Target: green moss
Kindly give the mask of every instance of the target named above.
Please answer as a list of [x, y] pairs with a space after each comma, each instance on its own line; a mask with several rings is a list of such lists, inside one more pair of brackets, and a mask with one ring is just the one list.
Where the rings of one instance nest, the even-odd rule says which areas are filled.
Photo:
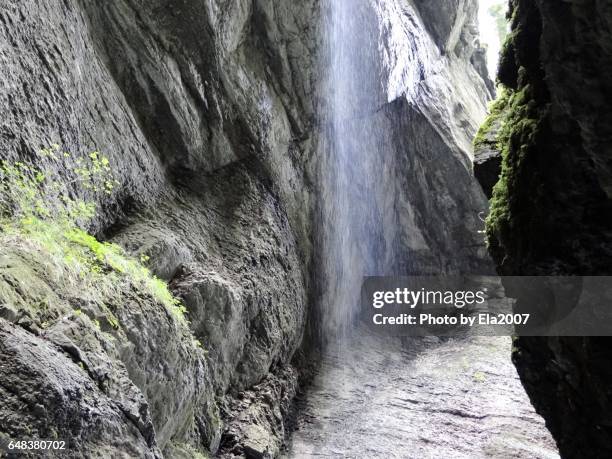
[[486, 224], [487, 237], [489, 241], [503, 241], [511, 230], [512, 223], [511, 206], [511, 197], [516, 186], [517, 176], [527, 152], [534, 147], [541, 121], [541, 115], [535, 108], [532, 98], [530, 85], [526, 85], [517, 91], [506, 89], [507, 97], [503, 110], [504, 115], [497, 139], [497, 147], [500, 151], [502, 156], [502, 164], [500, 178], [493, 190], [489, 213]]
[[500, 84], [507, 88], [517, 89], [517, 75], [518, 69], [516, 61], [516, 53], [515, 46], [517, 38], [521, 32], [517, 24], [511, 32], [507, 34], [503, 43], [502, 43], [498, 67], [498, 72], [497, 79]]
[[[56, 271], [62, 272], [66, 283], [76, 289], [99, 292], [101, 298], [114, 296], [117, 289], [123, 289], [126, 283], [152, 297], [165, 306], [178, 318], [183, 320], [185, 308], [170, 292], [164, 282], [152, 275], [148, 269], [142, 265], [140, 261], [127, 255], [122, 248], [117, 245], [99, 241], [85, 231], [63, 220], [45, 219], [30, 217], [19, 221], [5, 220], [0, 223], [2, 233], [0, 240], [4, 243], [37, 250], [53, 264]], [[116, 318], [109, 318], [109, 323], [116, 328], [117, 324]]]
[[511, 92], [500, 86], [498, 93], [498, 97], [488, 105], [488, 115], [476, 134], [476, 135], [473, 141], [474, 148], [480, 148], [486, 146], [491, 143], [496, 143], [495, 135], [492, 131], [495, 125], [502, 121], [503, 116]]
[[172, 443], [168, 449], [177, 456], [183, 457], [187, 457], [195, 459], [208, 459], [211, 457], [208, 452], [200, 450], [196, 450], [193, 446], [186, 443]]
[[69, 256], [73, 262], [79, 262], [89, 268], [88, 276], [97, 275], [109, 276], [109, 271], [104, 272], [108, 267], [118, 276], [123, 276], [134, 286], [147, 293], [164, 305], [179, 318], [183, 318], [185, 311], [184, 306], [171, 293], [168, 289], [167, 284], [150, 273], [140, 260], [128, 256], [120, 246], [105, 242], [101, 242], [80, 228], [69, 228], [59, 236], [64, 238], [68, 245], [62, 248], [65, 256]]

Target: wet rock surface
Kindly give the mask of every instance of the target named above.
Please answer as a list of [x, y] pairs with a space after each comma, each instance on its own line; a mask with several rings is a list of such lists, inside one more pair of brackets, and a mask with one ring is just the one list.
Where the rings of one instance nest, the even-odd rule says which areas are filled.
[[[64, 448], [48, 452], [47, 457], [115, 457], [126, 454], [134, 457], [151, 458], [162, 457], [154, 436], [147, 404], [139, 392], [128, 386], [126, 393], [133, 391], [121, 403], [117, 403], [117, 392], [111, 394], [90, 377], [83, 364], [79, 364], [57, 346], [50, 345], [45, 338], [36, 336], [0, 318], [0, 369], [3, 374], [0, 386], [2, 412], [0, 422], [0, 451], [5, 454], [9, 452], [8, 445], [10, 441], [22, 441], [46, 439], [62, 441]], [[39, 451], [23, 451], [22, 457], [38, 457]]]
[[287, 434], [285, 420], [293, 404], [298, 387], [299, 373], [291, 366], [287, 365], [274, 369], [267, 378], [251, 388], [239, 393], [232, 402], [223, 407], [225, 418], [229, 420], [225, 427], [218, 454], [219, 458], [228, 458], [244, 456], [250, 458], [262, 458], [277, 457], [280, 453], [283, 440]]
[[[311, 151], [313, 53], [316, 46], [316, 12], [313, 2], [160, 2], [123, 1], [109, 2], [46, 1], [4, 1], [0, 7], [1, 104], [7, 112], [0, 129], [0, 158], [32, 162], [39, 168], [51, 167], [36, 154], [39, 148], [55, 143], [77, 156], [98, 150], [107, 156], [118, 184], [112, 195], [90, 196], [82, 189], [74, 192], [98, 201], [98, 211], [90, 229], [102, 238], [115, 240], [134, 254], [149, 253], [151, 270], [167, 281], [174, 280], [175, 291], [185, 300], [195, 320], [191, 334], [185, 336], [166, 324], [163, 307], [146, 297], [136, 302], [117, 300], [122, 307], [119, 321], [125, 330], [115, 342], [91, 326], [96, 317], [105, 325], [99, 305], [89, 305], [90, 325], [57, 330], [57, 341], [101, 370], [89, 373], [93, 385], [111, 378], [106, 396], [126, 409], [141, 424], [154, 454], [188, 458], [197, 453], [217, 450], [222, 426], [216, 403], [267, 378], [272, 365], [285, 365], [300, 343], [306, 310], [305, 293], [308, 274], [311, 186], [307, 182], [307, 159]], [[23, 327], [40, 328], [43, 321], [37, 314], [38, 291], [25, 290], [26, 315], [14, 276], [8, 275], [0, 287], [0, 316]], [[30, 284], [58, 292], [48, 296], [51, 311], [50, 324], [79, 307], [89, 292], [45, 286], [50, 281], [25, 249], [18, 276], [31, 276]], [[68, 430], [74, 454], [86, 454], [108, 438], [103, 420], [84, 438]], [[25, 425], [10, 426], [10, 407], [0, 400], [0, 430], [17, 437], [28, 428], [30, 405], [21, 405]], [[58, 376], [68, 388], [81, 386], [87, 381], [66, 370]], [[70, 417], [40, 420], [61, 430], [75, 420]], [[2, 264], [2, 274], [11, 274], [15, 253]], [[195, 338], [206, 344], [207, 356], [192, 343]], [[145, 452], [125, 449], [124, 454], [144, 458]], [[39, 345], [49, 352], [55, 343], [44, 339]], [[13, 379], [13, 366], [0, 379]], [[59, 170], [59, 176], [71, 180], [68, 170]], [[87, 405], [76, 405], [71, 416], [81, 407], [85, 417]]]
[[474, 175], [488, 199], [491, 199], [493, 192], [493, 188], [499, 179], [502, 165], [502, 155], [498, 147], [498, 135], [500, 134], [502, 121], [504, 115], [502, 113], [497, 119], [490, 118], [490, 124], [486, 124], [482, 126], [477, 135], [474, 144], [474, 158], [473, 163]]
[[298, 410], [295, 427], [284, 454], [288, 458], [333, 457], [410, 458], [512, 458], [553, 459], [558, 457], [555, 444], [542, 419], [531, 406], [509, 357], [511, 342], [508, 337], [474, 337], [444, 340], [433, 338], [405, 340], [368, 336], [366, 331], [361, 331], [341, 348], [332, 350], [324, 356], [312, 383], [297, 402]]
[[[56, 374], [60, 384], [83, 391], [98, 385], [101, 403], [109, 403], [108, 418], [82, 428], [91, 433], [83, 436], [69, 429], [81, 409], [84, 417], [90, 404], [61, 399], [69, 417], [45, 418], [46, 428], [30, 416], [38, 407], [0, 399], [1, 429], [15, 435], [27, 430], [56, 428], [71, 434], [76, 454], [87, 455], [116, 431], [134, 438], [134, 447], [118, 453], [188, 458], [199, 452], [214, 452], [224, 437], [239, 454], [277, 448], [283, 433], [282, 408], [295, 389], [295, 378], [284, 375], [297, 348], [317, 345], [318, 322], [312, 303], [321, 277], [316, 265], [317, 216], [323, 158], [331, 153], [321, 140], [327, 128], [321, 87], [320, 3], [313, 0], [197, 1], [190, 2], [126, 0], [110, 2], [42, 0], [7, 0], [0, 5], [0, 105], [6, 108], [0, 132], [1, 159], [32, 161], [38, 168], [52, 167], [35, 153], [54, 142], [76, 155], [98, 150], [108, 157], [118, 183], [111, 195], [95, 196], [76, 188], [74, 193], [98, 202], [98, 211], [89, 229], [101, 238], [117, 242], [133, 254], [150, 256], [149, 268], [170, 284], [189, 310], [193, 325], [189, 331], [177, 325], [160, 305], [123, 287], [111, 305], [117, 308], [121, 331], [106, 323], [104, 305], [85, 302], [89, 293], [63, 284], [31, 251], [9, 252], [1, 267], [0, 316], [28, 333], [14, 335], [27, 342], [49, 320], [49, 337], [36, 343], [41, 355], [61, 353], [77, 360]], [[369, 145], [398, 157], [402, 168], [380, 178], [402, 197], [393, 214], [401, 234], [395, 242], [421, 265], [449, 271], [483, 266], [483, 244], [476, 215], [487, 203], [470, 174], [469, 145], [487, 101], [486, 83], [472, 60], [474, 0], [446, 4], [443, 15], [419, 16], [402, 2], [361, 2], [369, 17], [368, 51], [383, 80], [370, 81], [375, 103], [366, 106], [351, 128], [386, 125], [386, 145]], [[10, 365], [0, 383], [29, 373], [32, 385], [44, 380], [35, 361], [26, 370]], [[51, 314], [42, 318], [35, 307], [44, 293]], [[25, 289], [15, 277], [27, 275], [30, 289]], [[21, 409], [24, 425], [9, 422]], [[312, 324], [308, 340], [302, 341], [307, 322]], [[2, 335], [3, 344], [15, 339], [12, 333]], [[69, 170], [58, 170], [59, 175], [70, 181]], [[124, 413], [137, 430], [118, 417]], [[95, 320], [102, 322], [103, 331], [96, 331]], [[15, 398], [28, 387], [19, 384]], [[76, 317], [74, 308], [81, 307], [84, 315]], [[192, 340], [202, 341], [206, 354]]]
[[[609, 77], [612, 66], [611, 34], [612, 8], [609, 2], [557, 2], [512, 0], [512, 32], [501, 57], [499, 79], [514, 95], [506, 135], [501, 145], [505, 155], [498, 199], [493, 198], [492, 215], [496, 216], [488, 226], [490, 247], [501, 274], [513, 275], [609, 275], [612, 250], [611, 147], [610, 143], [612, 112], [607, 100], [612, 92], [612, 84]], [[558, 443], [561, 454], [567, 458], [608, 457], [612, 454], [611, 342], [609, 337], [524, 337], [516, 341], [513, 359], [534, 406], [542, 414]]]
[[491, 198], [494, 185], [497, 183], [501, 169], [501, 155], [497, 150], [483, 146], [478, 149], [475, 153], [474, 160], [474, 173], [476, 178], [482, 186], [483, 190], [488, 198]]
[[1, 369], [0, 430], [3, 452], [8, 452], [6, 446], [10, 440], [62, 440], [67, 449], [49, 453], [71, 457], [95, 456], [97, 450], [108, 456], [127, 454], [136, 457], [161, 457], [166, 451], [183, 444], [214, 449], [219, 440], [220, 427], [208, 365], [203, 350], [196, 345], [187, 325], [164, 306], [128, 282], [117, 279], [121, 284], [110, 287], [102, 282], [96, 287], [77, 293], [79, 281], [72, 278], [75, 274], [59, 268], [63, 266], [34, 244], [9, 244], [4, 236], [0, 259], [3, 268], [0, 274]]

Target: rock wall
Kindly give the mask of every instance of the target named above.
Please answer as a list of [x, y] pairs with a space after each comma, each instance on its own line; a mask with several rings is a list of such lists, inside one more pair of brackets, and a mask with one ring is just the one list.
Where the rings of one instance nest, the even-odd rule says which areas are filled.
[[[122, 375], [119, 386], [129, 385], [128, 396], [102, 388], [90, 397], [108, 401], [110, 408], [81, 429], [68, 429], [69, 424], [82, 425], [89, 401], [73, 406], [69, 399], [59, 397], [55, 407], [42, 395], [25, 405], [18, 403], [22, 389], [3, 399], [0, 431], [12, 438], [22, 438], [28, 430], [45, 438], [51, 428], [82, 455], [108, 443], [108, 454], [128, 447], [117, 445], [110, 438], [134, 439], [130, 456], [179, 456], [193, 450], [217, 450], [222, 428], [216, 401], [260, 382], [273, 369], [287, 364], [301, 341], [305, 321], [310, 249], [308, 227], [311, 190], [305, 171], [310, 150], [308, 133], [313, 121], [311, 70], [316, 12], [312, 2], [289, 3], [264, 1], [190, 2], [108, 1], [5, 1], [0, 8], [2, 79], [0, 99], [7, 112], [0, 129], [0, 156], [4, 159], [21, 159], [49, 168], [35, 152], [55, 142], [72, 153], [84, 154], [95, 149], [106, 155], [119, 183], [112, 196], [102, 198], [92, 231], [124, 246], [135, 254], [149, 254], [152, 271], [171, 284], [189, 310], [193, 336], [201, 341], [206, 357], [177, 333], [158, 326], [166, 321], [164, 309], [148, 300], [146, 322], [138, 308], [122, 307], [121, 327], [137, 327], [113, 347], [104, 335], [92, 337], [90, 329], [72, 331], [71, 342], [81, 355], [89, 341], [100, 342], [100, 358]], [[33, 366], [45, 356], [12, 354], [24, 332], [13, 324], [43, 322], [36, 311], [26, 319], [10, 314], [10, 299], [2, 295], [3, 332], [8, 336], [2, 362], [10, 362], [1, 385], [7, 389], [21, 371], [33, 373], [23, 383], [84, 391], [93, 384], [58, 346], [68, 332], [59, 327], [56, 338], [31, 343], [35, 350], [56, 355], [41, 371]], [[133, 430], [131, 415], [114, 407], [122, 397], [136, 397], [145, 429]], [[61, 419], [11, 421], [35, 406], [67, 412]], [[161, 343], [175, 343], [178, 348], [164, 353]], [[57, 302], [80, 293], [64, 290]], [[55, 364], [67, 369], [55, 375]], [[28, 271], [36, 280], [42, 275]], [[10, 291], [10, 276], [4, 286]], [[43, 276], [43, 284], [54, 285]]]
[[[502, 274], [521, 275], [609, 275], [612, 244], [611, 196], [611, 108], [607, 102], [612, 92], [609, 74], [612, 67], [612, 3], [512, 0], [510, 14], [512, 31], [504, 48], [499, 69], [499, 80], [505, 87], [501, 103], [485, 125], [498, 130], [500, 121], [504, 126], [496, 136], [502, 147], [501, 176], [493, 191], [491, 211], [487, 224], [491, 252]], [[610, 340], [606, 338], [525, 338], [516, 340], [513, 358], [532, 402], [557, 440], [562, 456], [570, 458], [609, 457], [612, 452], [612, 433], [610, 419]]]
[[[315, 293], [318, 282], [317, 219], [323, 144], [325, 102], [320, 86], [321, 4], [314, 0], [226, 0], [185, 2], [130, 0], [99, 2], [88, 0], [7, 0], [0, 7], [0, 102], [5, 111], [0, 133], [0, 158], [32, 162], [42, 168], [56, 167], [36, 155], [36, 150], [56, 142], [65, 150], [82, 154], [95, 149], [107, 155], [119, 184], [110, 196], [89, 195], [87, 189], [73, 191], [98, 202], [98, 212], [89, 229], [100, 237], [118, 243], [135, 255], [148, 255], [150, 268], [171, 287], [188, 309], [189, 330], [153, 300], [127, 288], [111, 298], [120, 328], [104, 327], [104, 303], [83, 301], [89, 293], [64, 283], [40, 257], [23, 247], [2, 248], [0, 273], [0, 394], [0, 441], [28, 436], [65, 438], [75, 457], [99, 454], [147, 457], [191, 457], [198, 452], [244, 455], [278, 454], [284, 430], [283, 420], [298, 379], [290, 364], [297, 348], [316, 346]], [[483, 195], [473, 183], [469, 158], [470, 141], [485, 110], [488, 83], [480, 73], [474, 46], [474, 0], [447, 4], [440, 25], [421, 2], [368, 2], [374, 23], [373, 46], [383, 66], [382, 106], [368, 108], [359, 124], [383, 124], [389, 132], [387, 148], [402, 159], [391, 183], [402, 198], [395, 211], [402, 233], [400, 244], [405, 255], [402, 269], [473, 270], [484, 265], [478, 215], [487, 206]], [[41, 312], [33, 306], [42, 294], [50, 307]], [[26, 278], [37, 290], [17, 289]], [[77, 304], [85, 314], [73, 314]]]

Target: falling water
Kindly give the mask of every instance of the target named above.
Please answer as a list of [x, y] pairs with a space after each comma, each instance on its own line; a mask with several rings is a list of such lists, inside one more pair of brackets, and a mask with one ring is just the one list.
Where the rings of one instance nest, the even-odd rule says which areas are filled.
[[326, 132], [324, 150], [327, 156], [322, 169], [322, 227], [323, 277], [326, 283], [323, 294], [323, 332], [328, 340], [332, 337], [346, 337], [358, 311], [359, 294], [363, 275], [385, 275], [393, 258], [394, 218], [392, 206], [388, 205], [393, 194], [386, 181], [391, 180], [385, 172], [389, 167], [389, 160], [378, 147], [384, 140], [375, 126], [366, 126], [363, 120], [383, 104], [380, 71], [378, 64], [378, 32], [373, 22], [366, 19], [373, 14], [368, 1], [358, 0], [331, 0], [326, 3], [325, 28], [328, 39], [327, 50], [325, 92]]
[[[533, 411], [508, 356], [510, 338], [476, 338], [464, 341], [413, 340], [409, 345], [399, 339], [360, 332], [350, 334], [358, 311], [362, 276], [404, 274], [418, 268], [409, 257], [406, 241], [415, 225], [406, 220], [410, 210], [409, 182], [419, 162], [411, 162], [417, 148], [428, 148], [407, 137], [406, 123], [411, 122], [403, 104], [409, 103], [427, 112], [427, 104], [444, 104], [444, 99], [434, 92], [423, 91], [419, 84], [431, 76], [441, 85], [434, 48], [408, 0], [323, 0], [326, 45], [323, 118], [325, 129], [321, 151], [320, 245], [322, 286], [320, 328], [327, 345], [305, 399], [298, 401], [299, 411], [286, 453], [287, 458], [324, 457], [537, 457], [558, 459], [542, 420]], [[476, 372], [488, 375], [486, 385], [474, 379]], [[440, 130], [439, 135], [453, 135], [452, 130]]]

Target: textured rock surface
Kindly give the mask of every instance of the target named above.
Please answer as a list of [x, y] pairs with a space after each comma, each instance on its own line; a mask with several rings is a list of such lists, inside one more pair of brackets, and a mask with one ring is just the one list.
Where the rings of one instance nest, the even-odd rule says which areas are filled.
[[[68, 453], [78, 457], [99, 448], [111, 455], [123, 448], [126, 454], [145, 457], [161, 456], [161, 451], [175, 443], [191, 443], [200, 448], [218, 443], [219, 429], [208, 368], [202, 350], [195, 346], [190, 330], [162, 305], [127, 285], [119, 285], [109, 292], [78, 291], [78, 284], [36, 248], [12, 247], [4, 236], [0, 259], [0, 315], [9, 321], [2, 319], [2, 388], [4, 395], [0, 404], [0, 431], [5, 440], [56, 439], [65, 441]], [[120, 440], [123, 431], [132, 447]]]
[[[501, 173], [502, 161], [502, 156], [498, 144], [498, 140], [502, 127], [502, 122], [507, 113], [502, 112], [498, 114], [493, 107], [485, 124], [480, 129], [474, 141], [474, 158], [473, 162], [474, 174], [477, 180], [480, 184], [486, 196], [490, 199], [493, 194], [493, 188], [498, 181]], [[495, 102], [494, 107], [499, 103], [500, 105], [505, 104], [503, 100]]]
[[480, 46], [478, 25], [477, 21], [478, 3], [471, 0], [415, 0], [414, 4], [416, 5], [425, 26], [428, 30], [439, 49], [444, 54], [450, 54], [471, 62], [475, 69], [482, 78], [490, 95], [494, 94], [494, 84], [490, 79], [486, 64], [486, 50]]
[[[281, 416], [296, 385], [288, 363], [302, 340], [313, 283], [319, 282], [313, 249], [320, 228], [313, 224], [325, 151], [320, 140], [325, 129], [325, 100], [320, 100], [319, 3], [312, 0], [169, 1], [119, 0], [112, 2], [41, 0], [7, 0], [0, 5], [0, 106], [6, 108], [0, 132], [0, 157], [45, 163], [32, 152], [53, 142], [76, 154], [98, 149], [108, 156], [119, 183], [112, 196], [101, 199], [92, 230], [138, 254], [149, 254], [151, 269], [168, 282], [189, 308], [193, 336], [168, 317], [165, 309], [148, 298], [137, 298], [128, 289], [116, 301], [120, 331], [105, 329], [98, 333], [93, 321], [104, 323], [104, 305], [83, 303], [86, 292], [61, 290], [61, 280], [51, 278], [32, 260], [11, 252], [2, 268], [2, 338], [0, 346], [8, 364], [0, 379], [1, 388], [27, 373], [33, 385], [64, 386], [86, 397], [55, 397], [45, 402], [34, 392], [31, 403], [19, 401], [21, 389], [0, 400], [1, 430], [15, 437], [28, 429], [50, 436], [52, 426], [68, 438], [74, 453], [82, 456], [102, 445], [133, 456], [191, 457], [197, 452], [214, 451], [219, 444], [242, 453], [277, 448], [284, 429]], [[423, 22], [407, 2], [363, 2], [372, 20], [374, 58], [384, 81], [375, 83], [375, 104], [365, 104], [362, 119], [352, 127], [385, 126], [389, 143], [383, 149], [398, 156], [401, 166], [392, 177], [401, 199], [395, 213], [402, 228], [400, 243], [407, 259], [414, 256], [414, 264], [403, 263], [402, 269], [472, 270], [483, 265], [477, 215], [487, 203], [471, 179], [469, 159], [470, 143], [485, 106], [487, 83], [481, 79], [474, 63], [473, 0], [449, 5], [442, 16], [423, 15]], [[31, 294], [25, 295], [26, 306], [15, 303], [16, 282], [7, 267], [16, 263], [48, 297], [54, 313], [42, 318], [33, 308]], [[38, 425], [37, 403], [49, 412], [56, 406], [70, 414]], [[85, 417], [76, 433], [68, 428], [94, 402], [102, 414], [95, 420]], [[50, 358], [49, 365], [24, 359], [14, 351], [20, 347]], [[199, 338], [209, 355], [204, 357], [191, 338]], [[126, 448], [109, 438], [133, 439]], [[21, 410], [24, 424], [10, 422]], [[48, 332], [40, 336], [40, 325], [49, 321]], [[224, 419], [218, 419], [216, 401], [222, 406]], [[77, 317], [72, 312], [78, 305], [84, 314]], [[422, 22], [435, 32], [432, 40]], [[442, 220], [452, 234], [442, 233]], [[222, 421], [227, 427], [221, 440]]]
[[[82, 455], [93, 457], [128, 455], [135, 457], [162, 457], [156, 444], [146, 405], [141, 394], [137, 393], [133, 412], [120, 405], [92, 380], [86, 370], [59, 348], [49, 344], [44, 338], [38, 337], [0, 318], [0, 365], [3, 375], [0, 387], [2, 398], [1, 440], [7, 444], [9, 440], [58, 439], [66, 442], [65, 447], [69, 457], [77, 457], [73, 452], [77, 449]], [[55, 457], [66, 457], [66, 451], [55, 451]], [[138, 411], [138, 403], [143, 404], [143, 410]]]
[[[612, 110], [607, 102], [612, 94], [612, 82], [609, 77], [612, 66], [612, 5], [608, 2], [558, 2], [513, 0], [512, 5], [512, 33], [501, 60], [499, 80], [515, 91], [510, 112], [513, 127], [504, 140], [505, 155], [501, 180], [494, 194], [491, 219], [488, 229], [492, 252], [502, 273], [523, 275], [552, 274], [589, 275], [609, 275], [612, 246], [611, 135]], [[517, 341], [514, 359], [524, 384], [536, 408], [545, 418], [558, 443], [561, 454], [568, 458], [609, 457], [612, 453], [610, 338], [522, 338]]]
[[250, 458], [269, 457], [276, 457], [281, 453], [282, 442], [286, 435], [285, 420], [296, 395], [298, 384], [298, 374], [291, 366], [276, 370], [263, 381], [249, 390], [241, 391], [233, 402], [224, 407], [226, 416], [232, 420], [226, 427], [226, 433], [223, 443], [220, 448], [219, 456], [228, 458], [245, 455]]
[[362, 330], [345, 347], [331, 351], [324, 359], [305, 398], [298, 401], [297, 425], [285, 457], [302, 458], [317, 456], [345, 457], [398, 458], [414, 457], [558, 459], [554, 442], [541, 419], [531, 407], [508, 355], [511, 343], [508, 337], [473, 337], [465, 339], [439, 341], [435, 338], [402, 342], [398, 339], [369, 336], [367, 330]]
[[[105, 365], [129, 369], [121, 380], [149, 406], [142, 412], [149, 424], [147, 442], [155, 455], [163, 449], [168, 457], [191, 456], [189, 451], [217, 449], [220, 425], [213, 395], [240, 390], [266, 377], [272, 364], [287, 363], [301, 339], [305, 314], [305, 285], [307, 281], [309, 196], [303, 169], [310, 146], [306, 134], [313, 113], [310, 84], [312, 58], [314, 13], [312, 3], [260, 2], [143, 2], [126, 0], [117, 2], [9, 1], [0, 6], [0, 54], [3, 75], [0, 102], [7, 112], [0, 133], [1, 158], [41, 161], [32, 152], [53, 142], [76, 154], [98, 149], [108, 156], [120, 184], [112, 196], [103, 200], [93, 230], [119, 241], [135, 253], [150, 253], [152, 270], [175, 286], [194, 316], [194, 331], [209, 351], [207, 362], [181, 350], [181, 346], [194, 347], [189, 338], [185, 343], [158, 326], [160, 307], [144, 302], [147, 314], [127, 303], [120, 319], [127, 333], [126, 347], [97, 349], [96, 355]], [[103, 423], [85, 440], [70, 445], [84, 454], [108, 436]], [[92, 331], [88, 328], [74, 331], [71, 348], [84, 354]], [[65, 372], [65, 386], [80, 386], [84, 378], [71, 382], [72, 373]], [[19, 320], [11, 304], [2, 314], [14, 321]], [[107, 395], [116, 402], [125, 397], [121, 391]], [[227, 316], [216, 312], [227, 306]]]
[[474, 156], [474, 175], [481, 185], [487, 197], [491, 199], [494, 186], [498, 181], [501, 170], [501, 156], [498, 150], [481, 146], [476, 149]]

